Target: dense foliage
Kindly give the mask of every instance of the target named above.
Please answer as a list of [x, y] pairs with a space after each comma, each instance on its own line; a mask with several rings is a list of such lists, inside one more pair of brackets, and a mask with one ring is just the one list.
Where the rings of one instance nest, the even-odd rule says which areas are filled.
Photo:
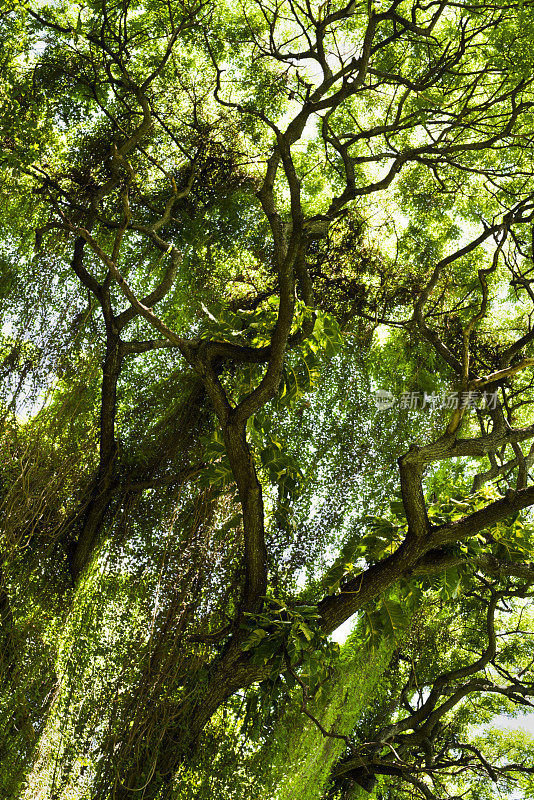
[[[0, 11], [1, 72], [0, 167], [0, 375], [0, 509], [0, 795], [27, 800], [183, 800], [256, 798], [321, 800], [533, 797], [534, 757], [528, 735], [495, 728], [494, 717], [530, 708], [534, 694], [533, 531], [534, 399], [534, 3], [436, 0], [213, 3], [209, 0], [6, 0]], [[331, 635], [349, 620], [353, 630], [341, 650]]]

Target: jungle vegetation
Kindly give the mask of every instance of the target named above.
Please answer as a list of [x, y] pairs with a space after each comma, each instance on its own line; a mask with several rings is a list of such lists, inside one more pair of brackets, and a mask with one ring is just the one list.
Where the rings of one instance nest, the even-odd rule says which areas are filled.
[[[0, 795], [7, 800], [361, 800], [533, 798], [534, 754], [528, 734], [496, 725], [495, 718], [528, 712], [534, 702], [534, 528], [530, 509], [534, 501], [534, 2], [528, 0], [82, 0], [3, 0], [0, 12], [0, 374]], [[331, 636], [344, 622], [352, 631], [341, 648]], [[380, 389], [390, 401], [377, 408], [375, 393]]]

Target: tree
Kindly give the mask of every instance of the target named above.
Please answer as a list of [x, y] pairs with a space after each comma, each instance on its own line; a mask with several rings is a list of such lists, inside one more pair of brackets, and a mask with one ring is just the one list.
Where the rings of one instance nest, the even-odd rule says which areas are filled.
[[[2, 562], [4, 793], [8, 796], [172, 797], [239, 796], [251, 782], [285, 792], [292, 758], [280, 739], [286, 721], [303, 744], [311, 731], [325, 743], [311, 796], [349, 797], [362, 790], [416, 797], [483, 796], [478, 776], [488, 774], [497, 788], [518, 775], [527, 791], [532, 762], [516, 738], [517, 759], [505, 762], [498, 741], [472, 745], [466, 732], [474, 713], [530, 704], [531, 527], [533, 444], [532, 341], [533, 107], [531, 3], [401, 2], [339, 4], [162, 2], [87, 2], [12, 4], [3, 12], [2, 241], [4, 463], [0, 486], [4, 518]], [[430, 410], [424, 418], [396, 406], [377, 415], [368, 394], [385, 381], [391, 390], [419, 393]], [[328, 635], [358, 613], [348, 653], [340, 662]], [[361, 695], [354, 709], [336, 718], [347, 674]], [[473, 652], [445, 652], [457, 617]], [[447, 389], [449, 408], [433, 407]], [[359, 684], [362, 662], [375, 665]]]

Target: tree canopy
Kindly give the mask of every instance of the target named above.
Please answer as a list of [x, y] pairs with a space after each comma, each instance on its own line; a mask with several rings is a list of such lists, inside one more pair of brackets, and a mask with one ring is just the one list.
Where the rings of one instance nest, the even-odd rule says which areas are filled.
[[[27, 800], [239, 800], [357, 800], [533, 797], [534, 756], [529, 735], [494, 727], [495, 717], [527, 711], [534, 704], [533, 529], [534, 399], [534, 3], [457, 0], [344, 2], [168, 0], [6, 0], [0, 15], [1, 58], [0, 185], [1, 558], [0, 563], [0, 785], [3, 797]], [[331, 635], [349, 620], [353, 631], [340, 649]]]

